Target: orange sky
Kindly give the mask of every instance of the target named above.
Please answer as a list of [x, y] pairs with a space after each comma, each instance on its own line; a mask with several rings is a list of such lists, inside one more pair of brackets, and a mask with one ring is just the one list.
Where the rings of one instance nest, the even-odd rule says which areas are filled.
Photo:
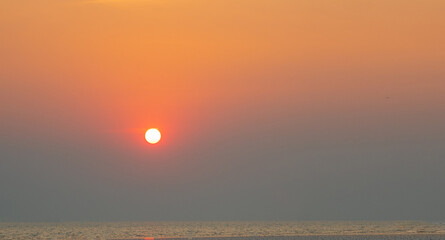
[[[21, 124], [16, 128], [46, 132], [49, 127], [64, 131], [91, 131], [104, 132], [143, 131], [148, 125], [163, 128], [167, 137], [162, 140], [189, 139], [190, 134], [205, 135], [232, 120], [252, 117], [247, 109], [270, 108], [271, 114], [321, 117], [325, 114], [341, 111], [351, 112], [366, 107], [372, 112], [386, 112], [393, 108], [423, 109], [440, 103], [444, 85], [443, 81], [429, 79], [443, 73], [443, 60], [445, 56], [443, 1], [352, 1], [123, 1], [2, 1], [0, 25], [2, 34], [1, 45], [2, 111], [12, 119], [10, 124]], [[266, 118], [262, 112], [256, 110], [251, 113]], [[388, 96], [394, 98], [390, 104], [385, 100]], [[49, 115], [42, 119], [41, 114]]]
[[[433, 94], [443, 83], [412, 80], [410, 86], [403, 86], [404, 79], [383, 79], [387, 72], [406, 72], [406, 66], [411, 72], [442, 71], [445, 54], [443, 1], [380, 1], [131, 1], [74, 1], [22, 1], [2, 1], [0, 25], [1, 29], [2, 79], [4, 95], [19, 95], [23, 104], [41, 104], [33, 100], [35, 96], [49, 103], [64, 101], [67, 107], [78, 109], [100, 107], [109, 114], [116, 114], [117, 127], [145, 124], [148, 118], [165, 118], [167, 114], [177, 114], [178, 109], [194, 108], [198, 111], [211, 105], [228, 104], [233, 107], [249, 102], [295, 101], [318, 94], [341, 96], [355, 90], [362, 95], [374, 95], [376, 89], [395, 84], [397, 94], [414, 94], [415, 88], [425, 88]], [[307, 79], [315, 75], [324, 73], [340, 76], [333, 85], [329, 79]], [[351, 75], [368, 73], [377, 74], [364, 82], [357, 78], [341, 76], [344, 72]], [[270, 81], [276, 73], [289, 77], [278, 77]]]
[[[0, 102], [1, 128], [10, 141], [31, 145], [36, 141], [46, 144], [61, 142], [74, 146], [81, 144], [98, 146], [103, 151], [115, 152], [141, 160], [147, 153], [160, 159], [189, 155], [202, 165], [197, 154], [201, 149], [234, 141], [226, 149], [242, 147], [245, 152], [265, 146], [267, 142], [255, 142], [256, 137], [264, 136], [271, 141], [287, 138], [292, 139], [279, 146], [290, 149], [294, 143], [319, 138], [328, 139], [341, 136], [364, 142], [375, 136], [387, 139], [419, 135], [434, 136], [443, 130], [445, 85], [445, 0], [340, 0], [336, 1], [320, 0], [104, 0], [2, 0], [0, 5]], [[158, 127], [164, 136], [156, 149], [146, 144], [143, 134], [148, 127]], [[132, 171], [146, 171], [138, 165]], [[197, 173], [191, 169], [187, 176]]]

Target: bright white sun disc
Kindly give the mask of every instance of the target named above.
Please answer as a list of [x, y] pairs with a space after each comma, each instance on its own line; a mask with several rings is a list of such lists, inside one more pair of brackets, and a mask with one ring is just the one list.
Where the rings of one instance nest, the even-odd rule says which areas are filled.
[[161, 134], [159, 130], [155, 128], [150, 128], [152, 129], [147, 130], [145, 134], [145, 138], [148, 143], [153, 144], [154, 144], [160, 141], [161, 137]]

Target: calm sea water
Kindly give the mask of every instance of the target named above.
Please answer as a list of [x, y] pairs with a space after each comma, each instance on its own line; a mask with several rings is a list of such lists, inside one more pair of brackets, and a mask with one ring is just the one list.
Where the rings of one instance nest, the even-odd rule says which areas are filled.
[[163, 238], [207, 240], [330, 240], [429, 240], [445, 240], [445, 223], [411, 222], [112, 222], [110, 223], [0, 223], [0, 239], [131, 239], [142, 239], [147, 237]]

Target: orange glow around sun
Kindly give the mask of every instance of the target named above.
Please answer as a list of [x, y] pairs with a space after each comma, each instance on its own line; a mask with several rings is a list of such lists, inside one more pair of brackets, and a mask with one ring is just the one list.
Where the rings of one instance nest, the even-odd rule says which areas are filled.
[[146, 131], [145, 136], [146, 141], [151, 144], [155, 144], [159, 142], [161, 138], [161, 134], [159, 130], [155, 128], [151, 128]]

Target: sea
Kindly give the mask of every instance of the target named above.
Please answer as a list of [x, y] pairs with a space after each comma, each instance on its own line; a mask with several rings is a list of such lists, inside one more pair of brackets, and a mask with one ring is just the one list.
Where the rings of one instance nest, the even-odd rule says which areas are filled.
[[174, 240], [300, 240], [445, 240], [445, 222], [417, 222], [409, 221], [387, 222], [339, 222], [335, 221], [327, 222], [309, 221], [311, 222], [70, 222], [48, 223], [10, 223], [4, 222], [0, 223], [0, 239], [5, 240], [32, 239], [97, 239], [134, 239], [155, 240], [159, 239]]

